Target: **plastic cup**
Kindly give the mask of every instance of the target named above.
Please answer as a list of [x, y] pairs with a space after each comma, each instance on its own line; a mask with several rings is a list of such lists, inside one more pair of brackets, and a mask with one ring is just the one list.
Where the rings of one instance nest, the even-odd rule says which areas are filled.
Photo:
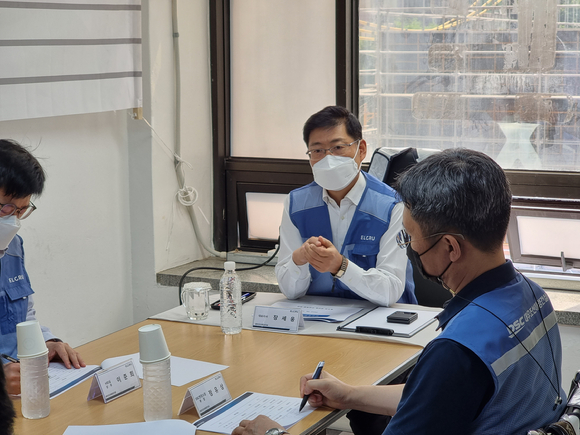
[[140, 362], [143, 364], [148, 364], [158, 362], [170, 357], [171, 353], [169, 352], [161, 326], [158, 324], [149, 324], [138, 329], [139, 337]]
[[187, 316], [191, 320], [204, 320], [208, 318], [210, 306], [209, 299], [209, 293], [211, 289], [211, 284], [204, 282], [191, 282], [185, 284], [181, 295], [183, 303]]
[[38, 321], [34, 320], [35, 321], [27, 321], [16, 324], [17, 334], [17, 355], [19, 359], [37, 357], [49, 353]]

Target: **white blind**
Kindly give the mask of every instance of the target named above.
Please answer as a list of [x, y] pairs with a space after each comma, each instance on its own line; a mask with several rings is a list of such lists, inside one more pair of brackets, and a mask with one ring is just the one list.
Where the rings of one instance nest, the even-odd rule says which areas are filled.
[[309, 116], [327, 106], [336, 104], [336, 61], [335, 0], [237, 0], [231, 2], [231, 133], [232, 155], [246, 157], [294, 158], [305, 159], [306, 146], [302, 139], [302, 128]]
[[0, 1], [0, 121], [118, 110], [142, 106], [141, 29], [141, 0], [109, 0], [105, 3], [83, 0], [53, 2], [20, 0], [16, 1]]

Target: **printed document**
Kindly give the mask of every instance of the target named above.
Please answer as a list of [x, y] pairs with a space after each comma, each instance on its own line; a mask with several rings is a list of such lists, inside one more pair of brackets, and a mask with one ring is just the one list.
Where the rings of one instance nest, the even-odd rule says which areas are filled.
[[271, 305], [272, 307], [291, 308], [301, 308], [303, 316], [305, 321], [320, 321], [332, 323], [342, 322], [352, 315], [353, 315], [364, 309], [360, 307], [321, 305], [295, 300], [297, 301], [280, 301]]
[[231, 434], [234, 429], [238, 426], [241, 420], [248, 419], [253, 419], [262, 414], [272, 419], [280, 424], [286, 429], [293, 425], [311, 413], [315, 409], [308, 404], [299, 413], [299, 408], [302, 398], [280, 396], [249, 392], [247, 392], [205, 417], [193, 423], [199, 430], [221, 433], [222, 434]]
[[67, 369], [63, 363], [59, 362], [50, 362], [48, 368], [49, 384], [50, 398], [56, 397], [76, 385], [89, 378], [102, 368], [96, 365], [88, 365], [75, 370], [75, 368]]
[[187, 421], [175, 419], [163, 420], [155, 421], [124, 424], [106, 425], [84, 426], [69, 426], [66, 430], [63, 435], [156, 435], [160, 434], [183, 435], [194, 435], [196, 432], [196, 427]]

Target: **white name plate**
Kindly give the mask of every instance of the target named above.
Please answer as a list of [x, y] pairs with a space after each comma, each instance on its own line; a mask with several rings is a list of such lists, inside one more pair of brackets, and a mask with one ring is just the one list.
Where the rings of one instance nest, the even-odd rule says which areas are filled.
[[113, 366], [108, 369], [95, 373], [88, 396], [87, 400], [91, 400], [96, 398], [102, 396], [105, 403], [109, 402], [130, 392], [140, 388], [141, 384], [132, 360], [127, 360]]
[[301, 309], [295, 308], [287, 308], [264, 306], [256, 306], [255, 308], [253, 320], [253, 327], [269, 329], [282, 330], [293, 332], [298, 332], [299, 327], [304, 327], [304, 321]]
[[213, 376], [189, 388], [186, 393], [179, 410], [178, 416], [195, 406], [199, 416], [201, 418], [230, 401], [232, 398], [230, 393], [220, 372]]

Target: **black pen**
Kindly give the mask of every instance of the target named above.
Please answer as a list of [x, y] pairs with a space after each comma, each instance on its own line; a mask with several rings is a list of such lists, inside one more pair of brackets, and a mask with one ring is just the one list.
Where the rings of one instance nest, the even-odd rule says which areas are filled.
[[1, 357], [7, 360], [12, 363], [19, 363], [19, 360], [14, 358], [10, 356], [5, 354], [1, 354]]
[[[318, 364], [313, 375], [312, 379], [319, 379], [322, 369], [324, 366], [324, 361], [322, 361], [318, 363]], [[304, 395], [301, 403], [299, 408], [299, 412], [302, 410], [306, 403], [309, 397], [309, 394], [305, 395]]]
[[390, 336], [394, 334], [394, 330], [392, 329], [367, 326], [357, 326], [354, 332], [371, 334], [378, 335], [383, 335]]

